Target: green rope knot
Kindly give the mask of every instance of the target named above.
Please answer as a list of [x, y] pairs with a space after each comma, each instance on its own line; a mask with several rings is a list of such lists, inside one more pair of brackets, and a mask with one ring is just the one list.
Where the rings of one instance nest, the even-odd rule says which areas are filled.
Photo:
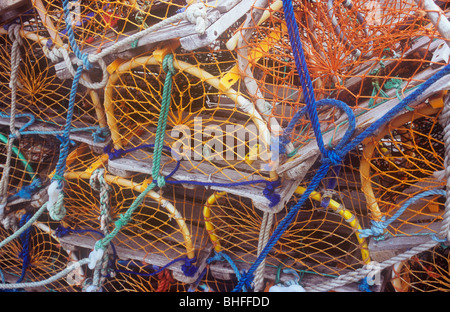
[[58, 194], [58, 198], [56, 202], [53, 206], [50, 207], [49, 211], [49, 215], [53, 221], [61, 221], [64, 217], [66, 214], [66, 210], [64, 206], [64, 194], [65, 193], [61, 192]]
[[164, 186], [165, 186], [166, 182], [165, 181], [165, 177], [160, 175], [157, 178], [157, 185], [160, 189], [161, 188]]
[[170, 71], [170, 74], [174, 75], [176, 74], [176, 70], [174, 66], [173, 65], [173, 54], [167, 54], [164, 58], [163, 60], [162, 67], [164, 71], [164, 72], [169, 73]]

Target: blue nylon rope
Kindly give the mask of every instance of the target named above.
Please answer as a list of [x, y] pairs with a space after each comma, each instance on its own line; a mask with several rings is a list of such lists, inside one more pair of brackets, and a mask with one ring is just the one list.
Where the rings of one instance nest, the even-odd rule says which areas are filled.
[[[30, 227], [20, 235], [21, 246], [22, 248], [21, 252], [19, 254], [19, 258], [23, 259], [22, 260], [22, 271], [20, 276], [16, 283], [18, 283], [22, 282], [25, 277], [26, 273], [27, 270], [31, 263], [30, 248], [31, 233], [33, 228], [31, 227]], [[33, 215], [29, 213], [25, 213], [22, 217], [19, 223], [19, 227], [21, 227], [26, 223], [27, 223], [32, 216]]]
[[349, 142], [341, 141], [338, 146], [341, 149], [331, 150], [327, 150], [324, 146], [317, 117], [317, 113], [312, 92], [312, 85], [308, 76], [307, 68], [303, 53], [298, 30], [293, 11], [291, 0], [283, 0], [283, 5], [287, 25], [296, 64], [301, 80], [303, 91], [305, 95], [306, 108], [315, 132], [316, 140], [323, 157], [322, 164], [311, 181], [304, 193], [273, 232], [266, 245], [249, 270], [238, 283], [233, 291], [236, 292], [241, 290], [245, 284], [251, 279], [254, 272], [276, 243], [287, 228], [297, 213], [300, 208], [326, 175], [331, 165], [338, 165], [343, 157], [352, 150], [367, 137], [372, 135], [375, 131], [394, 117], [412, 101], [435, 82], [444, 76], [450, 73], [450, 64], [446, 66], [421, 85], [378, 120]]
[[372, 227], [369, 229], [364, 229], [359, 231], [361, 237], [377, 236], [382, 235], [385, 229], [393, 222], [400, 217], [403, 213], [408, 207], [419, 199], [432, 195], [439, 195], [446, 196], [446, 191], [442, 189], [430, 189], [432, 190], [425, 191], [416, 195], [404, 202], [404, 203], [397, 212], [388, 219], [389, 220], [384, 221], [384, 217], [381, 221], [372, 221]]
[[73, 30], [72, 27], [72, 21], [70, 13], [69, 4], [69, 0], [62, 0], [64, 16], [65, 18], [66, 30], [69, 40], [70, 45], [74, 53], [78, 59], [82, 60], [83, 64], [82, 69], [83, 67], [88, 70], [92, 69], [92, 65], [89, 61], [88, 58], [88, 54], [84, 53], [81, 52], [75, 39], [75, 35]]
[[82, 73], [84, 67], [79, 66], [74, 77], [70, 94], [69, 103], [67, 114], [66, 121], [62, 137], [62, 141], [60, 145], [60, 155], [56, 167], [55, 175], [51, 180], [58, 180], [58, 187], [61, 189], [63, 185], [61, 177], [63, 177], [66, 167], [66, 161], [69, 151], [70, 140], [69, 139], [72, 120], [78, 83]]
[[[248, 181], [236, 182], [225, 183], [211, 182], [206, 182], [186, 180], [169, 180], [169, 178], [173, 176], [179, 168], [181, 163], [181, 159], [176, 159], [177, 161], [176, 167], [174, 168], [170, 174], [165, 177], [166, 183], [173, 184], [187, 184], [208, 187], [214, 186], [219, 187], [234, 187], [250, 185], [261, 184], [265, 184], [266, 188], [263, 190], [263, 194], [269, 201], [269, 207], [273, 207], [280, 202], [280, 195], [274, 192], [276, 188], [281, 185], [281, 181], [279, 179], [277, 180], [271, 181], [263, 179]], [[104, 147], [104, 152], [109, 155], [110, 159], [114, 159], [119, 158], [130, 152], [141, 149], [146, 148], [154, 148], [154, 144], [145, 144], [143, 145], [128, 149], [115, 150], [108, 146]], [[163, 148], [170, 152], [171, 148], [167, 146], [163, 146]]]

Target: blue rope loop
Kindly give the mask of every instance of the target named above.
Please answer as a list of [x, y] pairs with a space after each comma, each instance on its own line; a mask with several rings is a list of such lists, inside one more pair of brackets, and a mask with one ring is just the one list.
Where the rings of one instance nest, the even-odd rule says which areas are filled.
[[[21, 135], [23, 131], [34, 123], [36, 118], [35, 117], [33, 114], [29, 113], [23, 113], [19, 114], [16, 114], [15, 117], [16, 119], [25, 117], [29, 118], [29, 121], [19, 128], [19, 132]], [[9, 119], [11, 116], [11, 115], [1, 112], [0, 113], [0, 117]], [[17, 138], [17, 134], [16, 133], [12, 133], [8, 136], [13, 139]]]
[[[346, 104], [340, 100], [330, 99], [326, 98], [318, 101], [311, 105], [316, 107], [315, 109], [327, 106], [332, 106], [344, 111], [348, 118], [348, 128], [345, 132], [344, 135], [335, 148], [331, 149], [327, 149], [323, 144], [323, 140], [321, 138], [322, 144], [317, 143], [324, 159], [329, 159], [333, 165], [337, 165], [341, 163], [343, 156], [341, 153], [337, 152], [345, 146], [351, 140], [356, 128], [356, 119], [353, 110]], [[282, 136], [280, 139], [280, 153], [286, 153], [286, 146], [290, 141], [290, 137], [293, 130], [300, 120], [307, 112], [307, 107], [305, 107], [295, 113], [288, 125], [283, 132]], [[317, 118], [311, 123], [315, 122], [312, 127], [320, 128], [319, 129], [318, 133], [321, 139], [320, 124]]]

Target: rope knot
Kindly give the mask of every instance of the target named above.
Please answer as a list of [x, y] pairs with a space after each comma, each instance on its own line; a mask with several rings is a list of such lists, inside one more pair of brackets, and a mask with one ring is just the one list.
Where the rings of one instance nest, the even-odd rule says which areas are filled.
[[206, 7], [202, 2], [193, 4], [186, 8], [184, 12], [186, 19], [191, 23], [196, 25], [195, 29], [197, 33], [202, 34], [204, 34], [206, 30], [206, 26], [207, 14]]
[[111, 150], [111, 146], [109, 145], [108, 145], [104, 147], [104, 152], [108, 154], [110, 160], [115, 160], [113, 159], [121, 158], [126, 152], [125, 150], [121, 149], [117, 150], [113, 148]]
[[172, 75], [176, 74], [176, 71], [173, 65], [173, 58], [174, 60], [173, 54], [170, 53], [166, 55], [163, 60], [162, 67], [164, 71], [164, 72], [169, 73], [169, 71]]
[[21, 136], [21, 135], [20, 131], [16, 129], [16, 130], [10, 133], [9, 137], [12, 139], [17, 139], [19, 140]]
[[160, 188], [164, 187], [166, 183], [165, 177], [161, 175], [159, 175], [156, 179], [156, 185]]
[[67, 228], [60, 224], [55, 230], [55, 235], [59, 238], [63, 237], [71, 233], [72, 232], [71, 229]]
[[328, 149], [325, 156], [324, 154], [324, 159], [328, 161], [334, 166], [340, 165], [342, 161], [342, 158], [340, 154], [333, 149], [329, 150]]
[[49, 197], [47, 204], [47, 209], [51, 218], [56, 221], [58, 221], [62, 220], [65, 215], [66, 211], [66, 210], [63, 204], [64, 198], [64, 193], [62, 192], [62, 188], [59, 188], [59, 183], [57, 183], [61, 181], [53, 181], [50, 185], [48, 189], [48, 193]]
[[275, 193], [275, 189], [281, 185], [281, 181], [279, 178], [278, 180], [266, 182], [266, 187], [263, 191], [263, 195], [270, 201], [269, 207], [271, 208], [277, 205], [280, 201], [281, 197], [279, 194]]
[[8, 29], [8, 35], [10, 39], [12, 42], [16, 42], [16, 40], [19, 45], [23, 45], [23, 41], [20, 35], [21, 25], [19, 24], [14, 23], [10, 25]]
[[370, 229], [365, 229], [359, 230], [360, 236], [360, 237], [365, 238], [371, 236], [379, 236], [383, 234], [386, 226], [385, 225], [385, 218], [384, 215], [381, 219], [381, 221], [371, 221], [372, 225]]
[[30, 199], [31, 199], [32, 195], [36, 193], [42, 186], [42, 182], [39, 178], [35, 178], [29, 185], [23, 186], [21, 190], [19, 190], [16, 194], [12, 195], [8, 198], [8, 201], [11, 201], [17, 198]]
[[93, 139], [95, 143], [102, 142], [104, 142], [109, 134], [109, 129], [108, 127], [104, 127], [102, 128], [98, 127], [92, 134]]
[[185, 276], [192, 277], [198, 270], [198, 269], [194, 264], [194, 263], [196, 260], [195, 258], [189, 259], [191, 258], [186, 258], [184, 263], [181, 268], [182, 268], [182, 270], [185, 275]]

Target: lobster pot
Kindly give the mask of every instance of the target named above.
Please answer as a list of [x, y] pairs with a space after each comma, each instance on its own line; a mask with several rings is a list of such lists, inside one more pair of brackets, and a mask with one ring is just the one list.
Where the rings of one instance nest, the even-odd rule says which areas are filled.
[[[382, 130], [378, 136], [368, 139], [364, 145], [363, 156], [361, 163], [361, 179], [363, 183], [363, 188], [371, 218], [378, 221], [383, 217], [387, 219], [404, 206], [406, 201], [429, 190], [442, 188], [445, 184], [441, 175], [445, 151], [443, 140], [443, 130], [438, 120], [441, 109], [425, 106], [424, 108], [411, 111], [393, 120]], [[436, 225], [443, 215], [445, 199], [441, 196], [433, 195], [424, 197], [409, 205], [406, 209], [387, 229], [391, 235], [422, 233], [434, 233], [440, 229]]]
[[165, 270], [154, 275], [150, 273], [155, 271], [152, 265], [150, 264], [143, 265], [128, 261], [120, 260], [116, 263], [116, 272], [103, 283], [103, 290], [109, 292], [173, 292], [180, 291], [184, 292], [188, 290], [185, 284], [174, 279], [170, 270]]
[[[141, 205], [135, 205], [136, 198], [147, 188], [151, 181], [148, 176], [137, 174], [130, 178], [126, 179], [105, 172], [104, 180], [110, 188], [105, 198], [105, 189], [94, 189], [91, 183], [91, 175], [95, 168], [102, 168], [100, 158], [96, 158], [88, 149], [79, 149], [76, 154], [69, 155], [69, 165], [65, 176], [67, 183], [65, 189], [65, 206], [67, 213], [63, 221], [64, 226], [81, 235], [80, 240], [72, 235], [66, 239], [72, 244], [92, 247], [96, 240], [101, 239], [104, 234], [112, 231], [117, 224], [113, 223], [131, 207], [135, 207], [130, 219], [111, 241], [116, 251], [114, 256], [119, 260], [133, 260], [145, 266], [146, 264], [162, 267], [174, 260], [187, 259], [200, 263], [204, 257], [201, 253], [208, 243], [206, 230], [201, 225], [201, 206], [203, 202], [204, 190], [190, 190], [178, 185], [167, 185], [160, 190], [156, 189], [148, 192]], [[185, 262], [178, 262], [173, 265], [169, 265], [169, 270], [178, 269], [178, 274], [183, 274], [179, 268]]]
[[[49, 39], [47, 31], [35, 10], [31, 10], [32, 13], [20, 15], [21, 27], [20, 34], [24, 44], [20, 47], [20, 60], [17, 78], [16, 121], [16, 128], [24, 126], [32, 117], [36, 120], [31, 121], [31, 125], [22, 130], [46, 131], [48, 130], [59, 131], [65, 124], [72, 82], [72, 79], [63, 79], [58, 77], [55, 63], [48, 58], [44, 52]], [[72, 128], [86, 128], [84, 132], [89, 138], [99, 125], [99, 120], [104, 120], [98, 96], [94, 91], [89, 92], [81, 85], [76, 94], [72, 123]], [[11, 53], [12, 43], [7, 33], [3, 30], [0, 40], [1, 69], [0, 88], [3, 96], [0, 105], [0, 112], [7, 114], [0, 118], [2, 124], [10, 125], [8, 117], [11, 111], [11, 89], [9, 85], [11, 76]]]
[[[173, 15], [186, 6], [186, 1], [180, 0], [158, 1], [116, 1], [118, 2], [104, 0], [98, 1], [78, 0], [69, 2], [68, 6], [77, 43], [81, 50], [85, 51], [94, 52], [99, 51], [130, 35], [143, 30]], [[49, 1], [45, 0], [40, 4], [41, 1], [33, 0], [33, 5], [39, 14], [53, 20], [51, 30], [59, 32], [59, 34], [66, 43], [68, 39], [65, 29], [66, 25], [63, 10], [62, 2]]]
[[[53, 170], [58, 158], [57, 150], [59, 146], [59, 142], [54, 136], [26, 135], [19, 140], [15, 140], [13, 144], [11, 158], [9, 165], [9, 171], [5, 181], [8, 185], [5, 196], [7, 196], [7, 205], [5, 208], [6, 215], [11, 211], [23, 208], [24, 200], [29, 203], [30, 198], [26, 195], [19, 192], [23, 189], [31, 188], [28, 193], [30, 197], [34, 195], [39, 189], [39, 185], [44, 185], [47, 175]], [[9, 130], [5, 125], [0, 133], [0, 163], [7, 166], [7, 143], [9, 134]], [[1, 178], [5, 173], [6, 167], [1, 168]], [[31, 185], [35, 186], [34, 189]]]
[[[316, 100], [327, 98], [338, 99], [351, 106], [358, 115], [365, 113], [388, 100], [400, 97], [425, 80], [438, 68], [447, 62], [431, 58], [443, 40], [430, 23], [425, 11], [412, 0], [359, 1], [329, 0], [311, 2], [293, 1], [294, 13], [293, 17], [298, 26], [305, 59], [314, 90]], [[268, 8], [261, 8], [255, 5], [251, 11], [255, 17], [250, 23], [244, 24], [238, 30], [241, 40], [235, 40], [234, 44], [241, 73], [246, 79], [246, 85], [254, 100], [261, 102], [261, 113], [265, 119], [275, 121], [284, 129], [294, 114], [304, 106], [305, 101], [290, 42], [282, 2], [271, 0]], [[318, 110], [322, 132], [335, 131], [345, 124], [344, 113], [335, 108], [325, 107]], [[310, 127], [309, 119], [305, 117], [299, 121], [290, 138], [294, 145], [300, 149], [314, 137]]]
[[405, 292], [449, 292], [449, 269], [449, 254], [448, 249], [443, 246], [436, 246], [436, 247], [411, 257], [409, 260], [401, 262], [393, 266], [392, 269], [389, 291]]
[[[161, 160], [164, 175], [168, 175], [174, 168], [176, 160], [181, 160], [180, 167], [172, 178], [180, 180], [212, 181], [219, 183], [239, 182], [269, 177], [270, 169], [263, 167], [270, 159], [269, 150], [270, 134], [264, 122], [256, 111], [247, 112], [241, 106], [252, 105], [247, 99], [230, 88], [221, 87], [219, 78], [227, 64], [214, 61], [212, 52], [194, 54], [190, 53], [178, 54], [177, 49], [174, 53], [173, 65], [176, 71], [172, 78], [173, 83], [170, 94], [170, 106], [167, 118], [167, 126], [164, 139], [164, 145], [172, 150], [169, 154], [167, 148]], [[114, 148], [130, 151], [120, 159], [109, 161], [110, 168], [122, 168], [129, 171], [150, 173], [149, 165], [153, 159], [153, 145], [160, 114], [161, 102], [169, 97], [163, 94], [166, 74], [156, 56], [161, 52], [157, 51], [152, 55], [143, 55], [120, 64], [110, 78], [105, 91], [105, 108]], [[226, 59], [223, 52], [220, 59]], [[128, 163], [128, 167], [119, 165]], [[204, 63], [199, 60], [209, 60]]]
[[[328, 179], [324, 179], [321, 191], [314, 192], [302, 207], [270, 251], [264, 261], [266, 278], [273, 280], [273, 274], [282, 268], [292, 268], [306, 273], [338, 276], [361, 266], [370, 260], [366, 241], [360, 237], [357, 231], [363, 226], [359, 221], [363, 213], [363, 200], [351, 195], [347, 184], [350, 178], [343, 179], [343, 172], [350, 175], [350, 169], [341, 169], [341, 173], [338, 177], [339, 183], [333, 188], [328, 190], [333, 192], [328, 198], [323, 197], [322, 191], [327, 189]], [[255, 260], [265, 242], [264, 235], [270, 237], [286, 216], [289, 210], [293, 208], [306, 189], [300, 184], [296, 191], [283, 210], [276, 214], [266, 214], [255, 208], [249, 200], [224, 193], [218, 193], [215, 202], [208, 201], [207, 210], [205, 218], [210, 224], [209, 233], [217, 251], [222, 251], [230, 256], [238, 267], [245, 267], [252, 264]], [[329, 204], [324, 204], [324, 200], [329, 200]]]
[[[29, 234], [17, 238], [2, 248], [0, 252], [0, 268], [5, 278], [5, 283], [17, 283], [21, 277], [21, 282], [37, 282], [42, 281], [42, 286], [26, 289], [24, 291], [36, 291], [43, 292], [47, 291], [66, 292], [81, 291], [82, 285], [84, 278], [84, 268], [78, 268], [73, 270], [70, 274], [50, 283], [43, 282], [52, 277], [66, 268], [78, 260], [80, 255], [78, 251], [63, 248], [58, 238], [52, 229], [57, 225], [44, 221], [33, 224], [29, 230]], [[2, 240], [13, 234], [13, 231], [0, 227], [0, 233]], [[25, 272], [23, 274], [24, 263], [24, 259], [28, 259]], [[26, 254], [29, 257], [24, 258]]]

